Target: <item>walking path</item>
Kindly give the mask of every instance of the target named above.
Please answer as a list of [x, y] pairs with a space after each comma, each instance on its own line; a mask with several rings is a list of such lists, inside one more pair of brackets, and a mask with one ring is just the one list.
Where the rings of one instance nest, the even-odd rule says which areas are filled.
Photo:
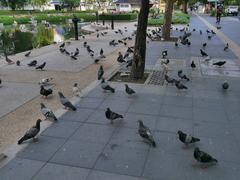
[[[189, 89], [185, 91], [178, 91], [175, 86], [166, 83], [162, 86], [150, 85], [129, 84], [138, 94], [130, 98], [125, 92], [124, 83], [110, 83], [117, 91], [113, 94], [103, 92], [99, 85], [92, 89], [86, 96], [76, 103], [77, 112], [68, 111], [60, 118], [58, 123], [53, 123], [49, 128], [42, 130], [38, 143], [26, 143], [27, 147], [17, 153], [15, 158], [0, 170], [0, 179], [7, 180], [58, 179], [105, 180], [109, 179], [140, 180], [148, 179], [153, 180], [176, 180], [180, 179], [189, 180], [207, 179], [212, 180], [238, 179], [240, 175], [240, 143], [239, 122], [240, 92], [238, 57], [231, 51], [223, 51], [224, 44], [218, 36], [213, 36], [212, 40], [207, 40], [205, 30], [210, 28], [196, 16], [191, 16], [190, 29], [196, 28], [198, 30], [192, 33], [190, 40], [193, 44], [189, 47], [184, 46], [174, 47], [174, 42], [149, 42], [147, 50], [146, 68], [161, 70], [160, 63], [161, 51], [167, 48], [170, 60], [169, 69], [169, 76], [177, 78], [177, 72], [180, 68], [190, 78], [190, 82], [183, 82]], [[193, 156], [193, 151], [196, 146], [218, 159], [218, 164], [203, 170], [200, 165], [192, 166]], [[152, 131], [158, 147], [154, 148], [145, 143], [138, 134], [138, 122], [140, 118]], [[187, 149], [181, 149], [182, 145], [176, 137], [176, 133], [179, 129], [202, 139], [199, 143]], [[105, 117], [105, 111], [107, 107], [123, 115], [124, 119], [115, 121], [112, 125]], [[204, 42], [209, 43], [205, 49], [213, 58], [208, 65], [200, 55], [199, 50]], [[227, 63], [221, 68], [213, 67], [212, 62], [225, 59]], [[231, 85], [227, 91], [223, 91], [221, 86], [225, 79]], [[193, 59], [198, 67], [193, 71], [189, 65]], [[61, 88], [66, 92], [69, 87], [63, 83]], [[199, 29], [203, 30], [203, 35], [199, 35]], [[38, 101], [36, 106], [40, 106]], [[34, 118], [33, 123], [38, 118]], [[43, 122], [43, 126], [47, 123]]]

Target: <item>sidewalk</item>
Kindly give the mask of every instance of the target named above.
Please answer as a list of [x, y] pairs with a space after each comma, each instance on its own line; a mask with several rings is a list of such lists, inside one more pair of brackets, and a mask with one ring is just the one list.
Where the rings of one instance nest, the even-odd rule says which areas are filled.
[[[117, 90], [114, 94], [104, 93], [99, 85], [97, 86], [78, 102], [76, 112], [69, 111], [60, 118], [58, 123], [53, 123], [52, 126], [42, 132], [37, 143], [31, 143], [16, 155], [7, 165], [0, 169], [0, 179], [7, 180], [38, 180], [60, 180], [70, 179], [93, 180], [163, 180], [206, 180], [236, 180], [240, 175], [240, 134], [239, 129], [240, 85], [238, 59], [231, 50], [227, 52], [223, 51], [224, 43], [216, 36], [209, 42], [206, 37], [206, 32], [201, 38], [198, 31], [193, 33], [190, 40], [192, 44], [189, 48], [184, 46], [174, 48], [174, 43], [156, 42], [149, 42], [147, 52], [147, 68], [161, 70], [159, 65], [162, 49], [168, 49], [170, 62], [170, 75], [176, 77], [177, 71], [181, 68], [190, 78], [190, 82], [183, 83], [190, 89], [183, 91], [178, 91], [175, 86], [165, 84], [162, 86], [129, 84], [138, 94], [134, 97], [128, 97], [125, 92], [124, 83], [109, 83]], [[176, 134], [179, 129], [200, 138], [200, 142], [195, 145], [212, 155], [219, 161], [217, 165], [204, 169], [198, 166], [192, 167], [194, 147], [182, 149], [182, 145], [177, 138]], [[146, 144], [137, 133], [139, 120], [140, 118], [153, 132], [158, 147], [153, 148]], [[105, 117], [105, 111], [108, 107], [124, 116], [124, 120], [116, 120], [112, 125]], [[204, 64], [199, 51], [204, 41], [207, 41], [208, 45], [206, 49], [213, 58], [209, 65]], [[197, 17], [193, 16], [189, 27], [204, 30], [208, 27], [200, 21]], [[212, 61], [226, 59], [227, 63], [223, 68], [212, 67]], [[221, 86], [225, 79], [230, 85], [229, 90], [223, 91]], [[197, 65], [196, 70], [192, 70], [189, 65], [193, 59]]]

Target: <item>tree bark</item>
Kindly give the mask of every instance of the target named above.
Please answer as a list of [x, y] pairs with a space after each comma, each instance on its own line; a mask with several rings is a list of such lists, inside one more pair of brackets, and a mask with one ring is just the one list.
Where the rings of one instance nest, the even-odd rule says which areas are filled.
[[184, 1], [183, 4], [183, 11], [186, 15], [187, 14], [187, 10], [188, 2]]
[[170, 34], [172, 19], [172, 14], [173, 10], [174, 0], [167, 0], [166, 3], [164, 18], [163, 32], [162, 37], [163, 35], [164, 40], [170, 40]]
[[145, 65], [146, 47], [146, 37], [148, 18], [150, 5], [149, 7], [149, 0], [142, 0], [141, 3], [141, 7], [140, 12], [138, 18], [138, 23], [136, 36], [134, 53], [133, 58], [133, 62], [131, 72], [131, 78], [134, 79], [142, 79], [144, 76]]

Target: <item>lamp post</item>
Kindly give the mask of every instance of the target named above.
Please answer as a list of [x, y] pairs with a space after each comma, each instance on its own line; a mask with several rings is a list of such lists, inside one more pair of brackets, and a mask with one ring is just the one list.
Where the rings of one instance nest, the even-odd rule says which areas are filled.
[[105, 18], [104, 20], [105, 16], [105, 13], [103, 11], [102, 15], [102, 19], [103, 17], [102, 22], [103, 27], [105, 24]]
[[96, 23], [98, 23], [99, 18], [99, 14], [97, 10], [96, 12]]
[[112, 11], [111, 22], [111, 27], [113, 31], [114, 29], [114, 16]]
[[72, 20], [72, 21], [74, 24], [75, 38], [75, 40], [78, 40], [78, 25], [79, 19], [74, 15], [73, 19]]

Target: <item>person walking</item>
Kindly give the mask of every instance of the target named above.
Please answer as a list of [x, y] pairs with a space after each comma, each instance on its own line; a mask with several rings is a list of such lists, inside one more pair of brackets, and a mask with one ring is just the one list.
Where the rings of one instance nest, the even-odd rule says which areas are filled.
[[219, 24], [220, 24], [222, 12], [222, 7], [221, 6], [217, 6], [216, 15], [216, 23]]

